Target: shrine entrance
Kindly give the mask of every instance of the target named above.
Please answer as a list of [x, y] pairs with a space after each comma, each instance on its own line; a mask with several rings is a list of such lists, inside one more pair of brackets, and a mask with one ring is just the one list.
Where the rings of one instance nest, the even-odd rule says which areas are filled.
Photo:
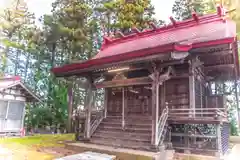
[[142, 86], [137, 86], [112, 88], [108, 88], [108, 102], [107, 111], [108, 115], [123, 115], [123, 111], [126, 116], [129, 115], [142, 115], [151, 116], [151, 107], [152, 109], [151, 103], [152, 95], [150, 86], [144, 85], [140, 85]]

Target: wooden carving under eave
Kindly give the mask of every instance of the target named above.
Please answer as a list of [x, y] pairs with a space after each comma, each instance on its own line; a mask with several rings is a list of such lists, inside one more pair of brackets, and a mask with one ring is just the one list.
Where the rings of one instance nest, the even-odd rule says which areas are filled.
[[123, 80], [128, 78], [123, 74], [125, 73], [119, 73], [117, 74], [115, 75], [117, 76], [114, 76], [113, 80]]
[[157, 71], [153, 71], [155, 72], [153, 73], [149, 76], [152, 80], [156, 80], [159, 85], [162, 85], [162, 83], [170, 79], [171, 78], [171, 74], [174, 74], [174, 71], [172, 67], [170, 66], [169, 66], [166, 72], [165, 72], [161, 74]]

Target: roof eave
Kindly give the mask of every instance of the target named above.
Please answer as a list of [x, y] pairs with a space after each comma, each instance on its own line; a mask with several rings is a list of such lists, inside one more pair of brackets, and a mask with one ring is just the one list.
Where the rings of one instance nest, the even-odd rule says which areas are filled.
[[[91, 68], [95, 68], [104, 64], [113, 63], [118, 63], [125, 60], [130, 59], [134, 59], [136, 58], [148, 56], [156, 54], [165, 54], [170, 52], [175, 51], [174, 46], [176, 44], [166, 44], [168, 45], [164, 45], [153, 48], [149, 48], [138, 51], [131, 52], [113, 56], [96, 59], [92, 59], [81, 63], [68, 64], [63, 66], [54, 68], [51, 70], [57, 78], [58, 77], [72, 76], [70, 73], [70, 75], [67, 73], [77, 70], [79, 74], [87, 70], [91, 72]], [[204, 47], [208, 47], [217, 45], [226, 44], [230, 44], [236, 41], [236, 37], [230, 37], [222, 39], [221, 39], [203, 42], [202, 42], [191, 44], [191, 48], [188, 48], [189, 50], [192, 49]]]
[[37, 96], [24, 85], [21, 81], [17, 81], [17, 82], [12, 84], [12, 85], [7, 86], [4, 88], [1, 89], [4, 90], [5, 90], [13, 87], [19, 85], [31, 95], [37, 102], [41, 102], [42, 103], [41, 99]]

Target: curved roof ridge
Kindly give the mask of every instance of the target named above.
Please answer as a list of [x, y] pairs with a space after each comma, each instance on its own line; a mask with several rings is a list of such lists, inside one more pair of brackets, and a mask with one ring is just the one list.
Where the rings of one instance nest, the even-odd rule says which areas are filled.
[[[104, 38], [104, 42], [101, 48], [101, 50], [103, 50], [109, 46], [114, 45], [116, 45], [120, 43], [128, 41], [132, 41], [139, 38], [142, 38], [153, 35], [180, 29], [193, 26], [202, 24], [209, 23], [220, 20], [224, 20], [222, 16], [216, 13], [212, 14], [210, 14], [197, 17], [197, 19], [193, 18], [182, 21], [177, 21], [173, 20], [176, 22], [165, 26], [157, 28], [158, 29], [149, 29], [139, 33], [133, 33], [120, 38], [113, 38], [105, 36]], [[194, 12], [193, 14], [195, 14]], [[172, 19], [171, 17], [170, 19]]]

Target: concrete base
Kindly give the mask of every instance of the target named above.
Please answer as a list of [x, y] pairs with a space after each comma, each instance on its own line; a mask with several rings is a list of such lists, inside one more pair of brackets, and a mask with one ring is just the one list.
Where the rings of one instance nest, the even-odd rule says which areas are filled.
[[220, 160], [220, 159], [214, 156], [209, 156], [201, 155], [191, 154], [179, 153], [175, 153], [175, 158], [178, 159], [182, 159], [186, 160], [184, 159], [189, 160]]
[[174, 155], [174, 151], [172, 150], [165, 150], [161, 152], [152, 152], [129, 149], [121, 148], [116, 148], [108, 146], [99, 145], [86, 143], [76, 142], [78, 143], [70, 143], [66, 144], [66, 148], [69, 149], [74, 150], [80, 153], [88, 151], [113, 155], [116, 155], [117, 159], [130, 160], [136, 159], [147, 160], [172, 160], [172, 159]]

